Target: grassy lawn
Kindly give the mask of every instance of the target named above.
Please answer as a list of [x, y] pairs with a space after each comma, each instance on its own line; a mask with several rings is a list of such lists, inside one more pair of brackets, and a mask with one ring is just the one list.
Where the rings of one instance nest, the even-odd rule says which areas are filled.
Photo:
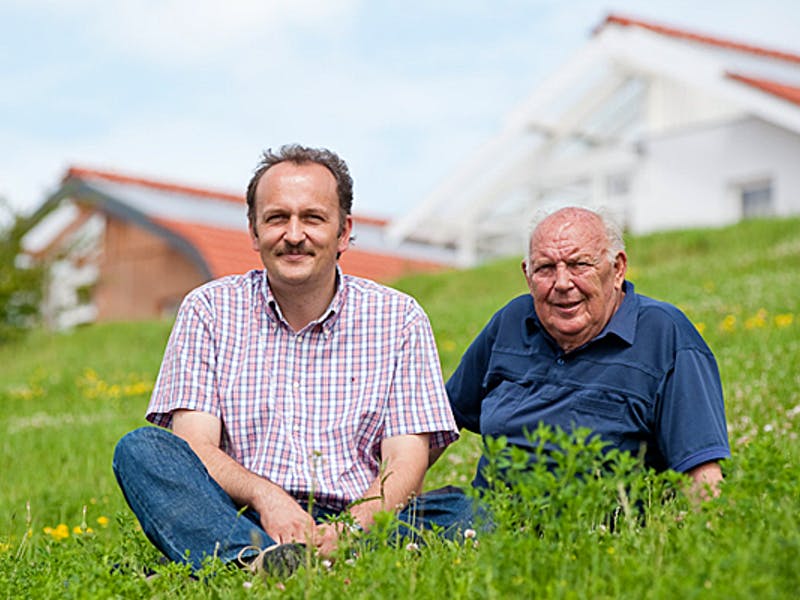
[[[592, 487], [568, 481], [530, 483], [530, 501], [522, 506], [499, 506], [500, 523], [496, 532], [455, 543], [431, 538], [420, 548], [393, 545], [379, 537], [354, 560], [346, 550], [331, 567], [313, 559], [285, 582], [209, 565], [204, 581], [190, 580], [185, 570], [175, 565], [157, 566], [158, 554], [141, 534], [116, 485], [110, 466], [114, 444], [124, 433], [140, 425], [171, 325], [164, 322], [123, 323], [86, 327], [64, 335], [37, 331], [12, 345], [0, 347], [0, 466], [0, 598], [185, 597], [189, 598], [292, 597], [399, 597], [714, 598], [795, 597], [800, 589], [800, 337], [800, 219], [749, 222], [725, 229], [666, 233], [628, 239], [629, 277], [639, 292], [678, 304], [702, 332], [718, 359], [723, 381], [733, 458], [724, 464], [726, 479], [722, 496], [694, 511], [680, 493], [669, 495], [670, 481], [633, 469]], [[446, 376], [453, 371], [464, 349], [497, 308], [526, 290], [517, 258], [466, 271], [404, 279], [395, 285], [417, 297], [431, 318]], [[480, 448], [476, 436], [466, 435], [429, 472], [427, 487], [470, 481]], [[598, 525], [597, 512], [625, 499], [620, 487], [635, 491], [647, 511], [644, 519], [623, 515], [614, 530]], [[143, 565], [156, 566], [161, 576], [147, 581], [139, 572]]]

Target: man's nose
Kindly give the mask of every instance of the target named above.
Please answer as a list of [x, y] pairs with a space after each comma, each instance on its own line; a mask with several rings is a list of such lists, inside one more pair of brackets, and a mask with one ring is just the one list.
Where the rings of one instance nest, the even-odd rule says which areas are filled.
[[565, 263], [557, 263], [555, 267], [555, 277], [554, 288], [561, 290], [568, 289], [572, 284], [572, 276]]
[[305, 232], [301, 220], [296, 217], [292, 217], [288, 220], [284, 235], [284, 237], [287, 242], [291, 244], [297, 244], [303, 241], [305, 237]]

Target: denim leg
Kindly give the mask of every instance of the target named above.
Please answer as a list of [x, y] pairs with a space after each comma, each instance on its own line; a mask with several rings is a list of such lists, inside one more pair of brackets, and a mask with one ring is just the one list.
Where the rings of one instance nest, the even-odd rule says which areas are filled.
[[461, 489], [453, 486], [447, 486], [424, 493], [409, 503], [398, 515], [398, 520], [407, 526], [401, 526], [400, 533], [405, 537], [415, 538], [414, 531], [430, 530], [435, 526], [441, 528], [444, 536], [453, 539], [468, 529], [473, 529], [483, 525], [484, 511], [478, 500], [466, 495]]
[[224, 562], [233, 562], [244, 547], [255, 545], [262, 548], [276, 544], [258, 524], [258, 516], [253, 510], [242, 514], [229, 496], [211, 477], [198, 457], [184, 440], [168, 431], [157, 427], [143, 427], [127, 434], [118, 443], [114, 453], [113, 468], [118, 482], [130, 507], [138, 519], [144, 532], [154, 545], [172, 561], [190, 564], [194, 570], [199, 569], [205, 556], [217, 556]]

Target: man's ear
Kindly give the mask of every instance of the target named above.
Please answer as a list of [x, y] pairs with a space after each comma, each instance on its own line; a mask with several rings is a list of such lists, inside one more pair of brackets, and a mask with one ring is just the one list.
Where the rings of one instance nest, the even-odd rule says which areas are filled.
[[248, 230], [251, 242], [251, 247], [255, 252], [260, 252], [260, 248], [258, 234], [252, 226], [248, 226]]
[[529, 271], [528, 273], [529, 268], [529, 264], [528, 259], [523, 259], [521, 263], [522, 272], [523, 272], [527, 286], [528, 286], [529, 290], [532, 295], [534, 290], [531, 277]]
[[614, 263], [614, 283], [616, 289], [621, 289], [627, 270], [627, 257], [625, 251], [620, 251], [615, 258]]
[[337, 258], [343, 252], [349, 248], [352, 232], [352, 215], [347, 215], [338, 237]]

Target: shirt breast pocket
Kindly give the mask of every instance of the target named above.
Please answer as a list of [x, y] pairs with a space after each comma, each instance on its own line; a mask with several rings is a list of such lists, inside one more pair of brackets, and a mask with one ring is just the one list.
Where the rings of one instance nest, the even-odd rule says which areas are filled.
[[619, 444], [624, 440], [640, 440], [647, 437], [651, 429], [652, 414], [648, 404], [640, 399], [616, 391], [584, 389], [577, 392], [570, 403], [570, 411], [574, 418], [576, 425], [590, 428], [603, 436], [610, 441]]

